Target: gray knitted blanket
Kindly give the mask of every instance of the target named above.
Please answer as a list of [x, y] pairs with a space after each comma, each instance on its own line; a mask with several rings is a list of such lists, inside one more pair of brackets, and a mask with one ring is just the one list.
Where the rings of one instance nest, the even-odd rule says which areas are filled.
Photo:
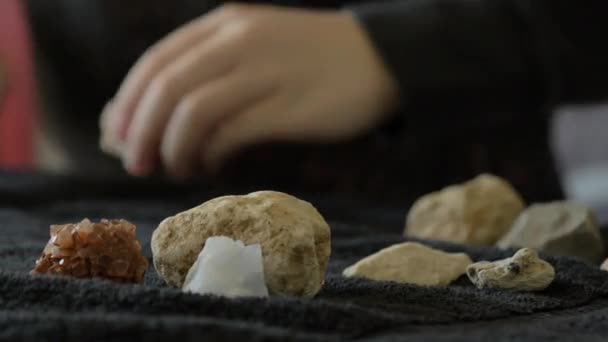
[[[0, 174], [0, 324], [0, 339], [38, 341], [129, 341], [276, 340], [423, 340], [504, 341], [607, 340], [608, 335], [608, 274], [572, 258], [547, 258], [556, 268], [557, 278], [547, 290], [539, 293], [516, 293], [475, 289], [465, 276], [447, 288], [423, 287], [393, 283], [343, 278], [340, 274], [345, 267], [365, 256], [391, 244], [403, 241], [400, 233], [405, 207], [377, 207], [350, 199], [308, 194], [297, 194], [316, 205], [332, 226], [332, 255], [326, 282], [322, 292], [314, 299], [283, 298], [230, 300], [218, 297], [187, 294], [166, 286], [151, 266], [142, 285], [125, 285], [96, 279], [86, 280], [28, 275], [48, 239], [49, 224], [74, 222], [82, 219], [125, 218], [137, 224], [137, 235], [144, 246], [146, 257], [151, 258], [149, 242], [152, 231], [163, 218], [220, 194], [246, 192], [252, 189], [219, 189], [178, 187], [130, 180], [102, 182], [54, 178], [38, 175]], [[470, 248], [444, 243], [424, 242], [447, 251], [466, 251], [475, 260], [504, 258], [510, 253], [488, 248]]]

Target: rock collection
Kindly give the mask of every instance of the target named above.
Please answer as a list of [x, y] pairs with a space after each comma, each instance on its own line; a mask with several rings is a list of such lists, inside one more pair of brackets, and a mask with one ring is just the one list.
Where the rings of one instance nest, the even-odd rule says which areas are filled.
[[342, 272], [344, 277], [361, 277], [379, 281], [390, 281], [413, 284], [421, 286], [447, 286], [465, 273], [473, 284], [479, 289], [488, 288], [516, 291], [539, 291], [548, 287], [555, 278], [555, 271], [551, 264], [539, 258], [538, 254], [533, 249], [527, 248], [521, 249], [509, 258], [492, 262], [484, 261], [473, 263], [469, 256], [463, 253], [448, 253], [413, 242], [407, 242], [393, 245], [362, 259]]
[[516, 252], [512, 257], [494, 262], [483, 261], [475, 263], [467, 267], [466, 273], [470, 280], [479, 288], [486, 288], [503, 289], [517, 291], [538, 291], [547, 288], [555, 278], [555, 272], [553, 267], [547, 262], [539, 258], [538, 254], [533, 250], [529, 248], [523, 248]]
[[153, 233], [151, 244], [155, 269], [168, 284], [181, 288], [187, 275], [209, 237], [222, 236], [241, 241], [246, 245], [259, 244], [262, 250], [264, 274], [270, 294], [290, 295], [308, 297], [314, 296], [322, 287], [330, 254], [330, 228], [318, 211], [309, 203], [283, 193], [268, 191], [262, 191], [243, 196], [226, 196], [213, 199], [199, 206], [165, 219]]
[[407, 216], [404, 233], [405, 237], [414, 238], [441, 240], [470, 245], [493, 245], [509, 229], [516, 218], [524, 208], [524, 203], [521, 197], [507, 181], [493, 175], [483, 174], [470, 181], [460, 185], [452, 185], [440, 191], [426, 195], [415, 202]]
[[407, 242], [393, 245], [363, 259], [343, 271], [344, 277], [362, 277], [382, 281], [392, 281], [427, 286], [446, 286], [464, 274], [468, 265], [473, 262], [468, 255], [461, 253], [448, 253], [428, 247], [418, 243]]
[[517, 247], [529, 247], [551, 255], [579, 257], [591, 263], [599, 263], [604, 255], [604, 248], [597, 221], [593, 212], [584, 206], [570, 202], [554, 202], [545, 204], [534, 204], [521, 213], [514, 223], [511, 229], [497, 244], [500, 248]]
[[[589, 208], [570, 202], [534, 204], [524, 210], [524, 202], [510, 184], [498, 177], [484, 174], [464, 184], [451, 186], [420, 198], [412, 207], [406, 219], [405, 236], [416, 238], [442, 240], [471, 245], [496, 245], [502, 248], [523, 247], [510, 258], [491, 262], [483, 261], [475, 263], [465, 253], [449, 253], [414, 242], [404, 242], [390, 246], [360, 260], [343, 271], [343, 277], [360, 277], [378, 281], [389, 281], [426, 286], [447, 286], [465, 274], [476, 287], [522, 291], [539, 291], [548, 287], [555, 278], [555, 269], [537, 255], [537, 250], [553, 255], [575, 256], [591, 262], [599, 262], [605, 254], [596, 218]], [[228, 297], [282, 295], [312, 297], [319, 292], [324, 282], [331, 250], [331, 234], [329, 225], [311, 204], [284, 193], [269, 191], [259, 191], [247, 195], [218, 197], [162, 221], [152, 235], [151, 244], [155, 269], [165, 282], [188, 292], [221, 295]], [[103, 220], [96, 224], [86, 219], [79, 223], [51, 226], [51, 238], [32, 272], [84, 277], [99, 277], [126, 282], [142, 282], [148, 263], [141, 253], [141, 247], [135, 236], [135, 226], [124, 220]], [[608, 258], [600, 268], [608, 271]]]
[[594, 213], [588, 208], [576, 203], [565, 201], [533, 204], [524, 210], [524, 203], [520, 196], [507, 181], [493, 175], [483, 174], [465, 183], [447, 187], [440, 191], [423, 196], [414, 203], [407, 216], [404, 233], [405, 237], [423, 239], [448, 241], [468, 245], [496, 245], [501, 248], [514, 248], [529, 247], [550, 255], [578, 257], [588, 262], [598, 263], [604, 258], [604, 245]]
[[86, 219], [77, 224], [54, 225], [49, 228], [51, 237], [44, 250], [41, 257], [37, 261], [32, 273], [44, 273], [82, 278], [98, 277], [123, 282], [130, 282], [141, 283], [148, 265], [146, 258], [141, 253], [141, 247], [135, 236], [136, 226], [124, 220], [102, 220], [98, 223], [94, 223]]

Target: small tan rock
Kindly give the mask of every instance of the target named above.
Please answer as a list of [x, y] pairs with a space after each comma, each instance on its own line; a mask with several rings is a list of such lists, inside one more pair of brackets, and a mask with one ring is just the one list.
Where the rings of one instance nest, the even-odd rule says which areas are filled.
[[590, 209], [576, 203], [563, 201], [543, 204], [534, 204], [519, 215], [511, 229], [497, 244], [500, 248], [519, 247], [529, 247], [551, 255], [562, 256], [572, 256], [579, 257], [591, 263], [599, 263], [604, 255], [604, 247], [596, 217]]
[[388, 247], [361, 260], [343, 271], [344, 277], [362, 277], [382, 281], [391, 281], [415, 284], [423, 286], [446, 286], [464, 274], [467, 266], [473, 262], [465, 253], [448, 253], [428, 247], [418, 243], [406, 242]]
[[467, 275], [472, 282], [479, 288], [494, 288], [511, 290], [516, 291], [538, 291], [547, 288], [555, 278], [555, 271], [551, 264], [539, 258], [538, 254], [533, 249], [527, 248], [523, 248], [518, 251], [510, 258], [505, 259], [493, 262], [483, 261], [468, 266], [467, 271]]
[[440, 191], [426, 195], [417, 200], [408, 213], [404, 235], [411, 238], [415, 238], [447, 241], [471, 245], [492, 245], [508, 230], [517, 216], [524, 209], [524, 203], [521, 197], [507, 181], [492, 175], [483, 174], [463, 184], [450, 186]]
[[330, 228], [318, 211], [309, 203], [283, 193], [268, 191], [262, 191], [243, 196], [226, 196], [213, 199], [197, 207], [165, 219], [153, 233], [151, 244], [155, 267], [161, 277], [168, 283], [181, 288], [186, 275], [204, 246], [206, 239], [213, 236], [224, 236], [241, 241], [247, 245], [260, 243], [262, 250], [265, 281], [271, 294], [277, 294], [313, 297], [320, 289], [324, 282], [330, 251]]

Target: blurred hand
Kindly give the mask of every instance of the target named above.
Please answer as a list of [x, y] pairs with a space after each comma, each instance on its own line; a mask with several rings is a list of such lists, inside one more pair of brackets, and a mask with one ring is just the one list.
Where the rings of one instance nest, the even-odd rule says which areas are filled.
[[349, 12], [325, 12], [252, 5], [227, 5], [179, 29], [149, 49], [131, 70], [114, 98], [106, 107], [101, 119], [102, 146], [107, 152], [121, 155], [127, 171], [136, 175], [144, 175], [152, 171], [160, 160], [170, 175], [181, 178], [191, 176], [201, 168], [216, 168], [233, 153], [251, 144], [280, 141], [315, 142], [333, 142], [351, 138], [371, 129], [385, 119], [397, 100], [397, 86], [355, 18]]

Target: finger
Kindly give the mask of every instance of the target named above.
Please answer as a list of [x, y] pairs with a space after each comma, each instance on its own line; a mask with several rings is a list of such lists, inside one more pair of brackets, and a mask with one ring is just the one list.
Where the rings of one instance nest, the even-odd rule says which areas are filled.
[[199, 44], [172, 64], [166, 67], [148, 86], [135, 112], [128, 130], [127, 145], [127, 152], [125, 158], [125, 165], [130, 172], [137, 175], [141, 175], [151, 172], [158, 157], [162, 134], [171, 115], [181, 98], [193, 91], [196, 87], [221, 77], [230, 72], [236, 62], [235, 54], [223, 40], [222, 37], [216, 37]]
[[112, 101], [109, 101], [105, 106], [100, 117], [100, 140], [99, 144], [102, 151], [108, 154], [119, 158], [122, 157], [123, 149], [123, 144], [116, 134], [116, 131], [111, 129], [112, 125], [111, 121], [113, 117], [108, 113], [111, 113]]
[[101, 112], [101, 114], [99, 120], [99, 127], [101, 131], [102, 132], [103, 132], [110, 127], [110, 123], [112, 116], [110, 115], [112, 103], [112, 99], [105, 104], [105, 105]]
[[227, 120], [236, 113], [244, 111], [259, 101], [271, 95], [273, 90], [269, 78], [260, 78], [244, 73], [236, 73], [204, 85], [193, 92], [182, 100], [171, 117], [165, 131], [161, 147], [161, 157], [168, 174], [178, 178], [186, 178], [193, 174], [200, 163], [199, 159], [201, 148], [204, 144], [209, 134], [219, 122]]
[[212, 171], [217, 170], [222, 163], [229, 157], [240, 149], [251, 145], [284, 139], [288, 139], [289, 135], [285, 129], [279, 129], [276, 118], [288, 114], [280, 110], [290, 107], [286, 106], [285, 99], [278, 96], [274, 96], [265, 100], [253, 108], [242, 113], [234, 115], [232, 118], [222, 122], [212, 134], [205, 149], [202, 150], [202, 160], [205, 167]]
[[148, 49], [142, 56], [127, 75], [123, 83], [116, 94], [116, 104], [112, 113], [117, 116], [115, 129], [119, 132], [119, 136], [125, 140], [129, 124], [137, 106], [140, 101], [147, 86], [154, 76], [181, 53], [185, 50], [189, 48], [195, 43], [204, 39], [213, 32], [213, 27], [203, 26], [192, 28], [193, 23], [177, 31], [154, 46]]
[[226, 20], [235, 15], [237, 11], [214, 11], [208, 15], [187, 24], [176, 30], [148, 49], [129, 72], [117, 93], [112, 115], [117, 115], [114, 128], [119, 132], [120, 139], [125, 139], [131, 119], [142, 97], [147, 86], [158, 72], [173, 61], [186, 50], [212, 36], [221, 21]]

